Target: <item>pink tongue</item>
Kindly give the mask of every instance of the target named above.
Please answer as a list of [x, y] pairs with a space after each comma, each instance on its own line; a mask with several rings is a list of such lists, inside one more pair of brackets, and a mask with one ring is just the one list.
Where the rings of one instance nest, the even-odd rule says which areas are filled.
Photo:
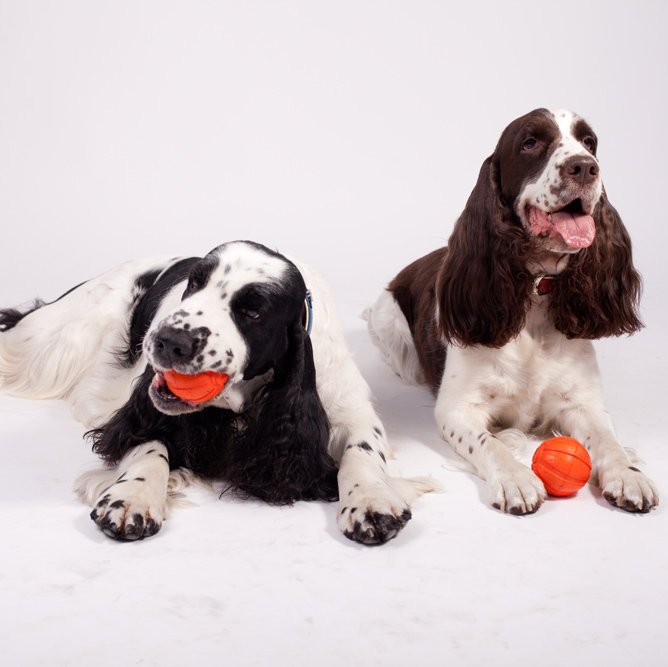
[[594, 239], [595, 235], [595, 225], [593, 217], [589, 215], [577, 214], [573, 214], [565, 212], [560, 212], [551, 214], [552, 222], [555, 228], [569, 247], [578, 248], [584, 248], [590, 246]]
[[550, 214], [535, 208], [531, 208], [529, 219], [532, 233], [538, 236], [561, 236], [568, 246], [574, 248], [586, 248], [593, 242], [595, 235], [595, 225], [593, 217], [589, 215], [560, 212]]

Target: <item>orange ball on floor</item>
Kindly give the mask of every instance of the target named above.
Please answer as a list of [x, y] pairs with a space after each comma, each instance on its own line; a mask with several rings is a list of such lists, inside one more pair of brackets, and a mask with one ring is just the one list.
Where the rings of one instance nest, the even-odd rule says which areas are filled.
[[554, 496], [569, 496], [575, 494], [589, 479], [591, 472], [591, 460], [589, 454], [582, 444], [573, 438], [560, 436], [549, 439], [542, 443], [535, 451], [532, 461], [532, 470], [543, 482], [548, 493]]
[[194, 403], [205, 402], [211, 400], [221, 392], [229, 378], [226, 374], [209, 371], [193, 375], [182, 374], [171, 370], [163, 373], [167, 386], [172, 393], [182, 399]]

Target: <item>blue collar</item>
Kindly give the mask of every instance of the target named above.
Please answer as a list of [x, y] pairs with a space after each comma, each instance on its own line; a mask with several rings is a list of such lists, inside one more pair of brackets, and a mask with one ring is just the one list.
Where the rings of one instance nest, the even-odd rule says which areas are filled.
[[312, 296], [310, 290], [307, 289], [305, 299], [305, 306], [304, 327], [308, 336], [310, 336], [312, 329], [313, 319]]

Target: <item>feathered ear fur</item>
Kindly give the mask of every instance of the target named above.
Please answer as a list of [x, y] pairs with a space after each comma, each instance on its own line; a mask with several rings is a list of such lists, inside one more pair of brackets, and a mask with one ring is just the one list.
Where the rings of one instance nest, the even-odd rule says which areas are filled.
[[329, 437], [329, 422], [316, 390], [316, 377], [311, 342], [300, 322], [294, 322], [289, 331], [289, 349], [276, 372], [273, 382], [265, 388], [254, 404], [244, 416], [246, 425], [230, 449], [224, 475], [230, 483], [242, 491], [271, 503], [291, 503], [298, 500], [335, 500], [338, 496], [335, 464], [327, 452]]
[[592, 339], [633, 333], [643, 326], [638, 314], [638, 306], [641, 290], [641, 279], [633, 264], [630, 238], [616, 210], [609, 202], [604, 191], [594, 213], [596, 235], [593, 244], [570, 259], [568, 267], [553, 284], [550, 307], [555, 327], [569, 338], [579, 338]]
[[483, 163], [476, 186], [472, 192], [448, 242], [448, 252], [437, 279], [437, 301], [439, 308], [439, 331], [446, 341], [467, 346], [479, 344], [494, 347], [502, 346], [519, 333], [525, 321], [531, 279], [526, 268], [529, 245], [525, 232], [514, 220], [512, 210], [502, 200], [497, 180], [497, 169], [492, 156]]
[[93, 450], [110, 465], [116, 465], [134, 447], [153, 440], [161, 442], [168, 448], [171, 469], [184, 466], [205, 477], [213, 478], [224, 475], [225, 454], [237, 432], [236, 423], [238, 416], [231, 411], [212, 407], [192, 413], [175, 416], [166, 415], [156, 409], [149, 397], [149, 388], [155, 372], [148, 366], [142, 376], [138, 378], [128, 401], [100, 427], [87, 432], [86, 436], [92, 443]]

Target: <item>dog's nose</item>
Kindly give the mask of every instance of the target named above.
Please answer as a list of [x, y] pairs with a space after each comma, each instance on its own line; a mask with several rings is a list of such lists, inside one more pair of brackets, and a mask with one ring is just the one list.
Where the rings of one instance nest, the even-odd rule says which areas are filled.
[[191, 361], [197, 352], [198, 342], [196, 338], [189, 332], [182, 329], [178, 329], [171, 327], [163, 327], [155, 333], [153, 339], [154, 349], [153, 351], [155, 359], [162, 365], [166, 367], [171, 368], [178, 364], [182, 364]]
[[599, 172], [599, 167], [597, 162], [592, 157], [586, 156], [573, 156], [564, 161], [562, 172], [564, 176], [580, 185], [585, 186], [594, 182], [598, 176]]

